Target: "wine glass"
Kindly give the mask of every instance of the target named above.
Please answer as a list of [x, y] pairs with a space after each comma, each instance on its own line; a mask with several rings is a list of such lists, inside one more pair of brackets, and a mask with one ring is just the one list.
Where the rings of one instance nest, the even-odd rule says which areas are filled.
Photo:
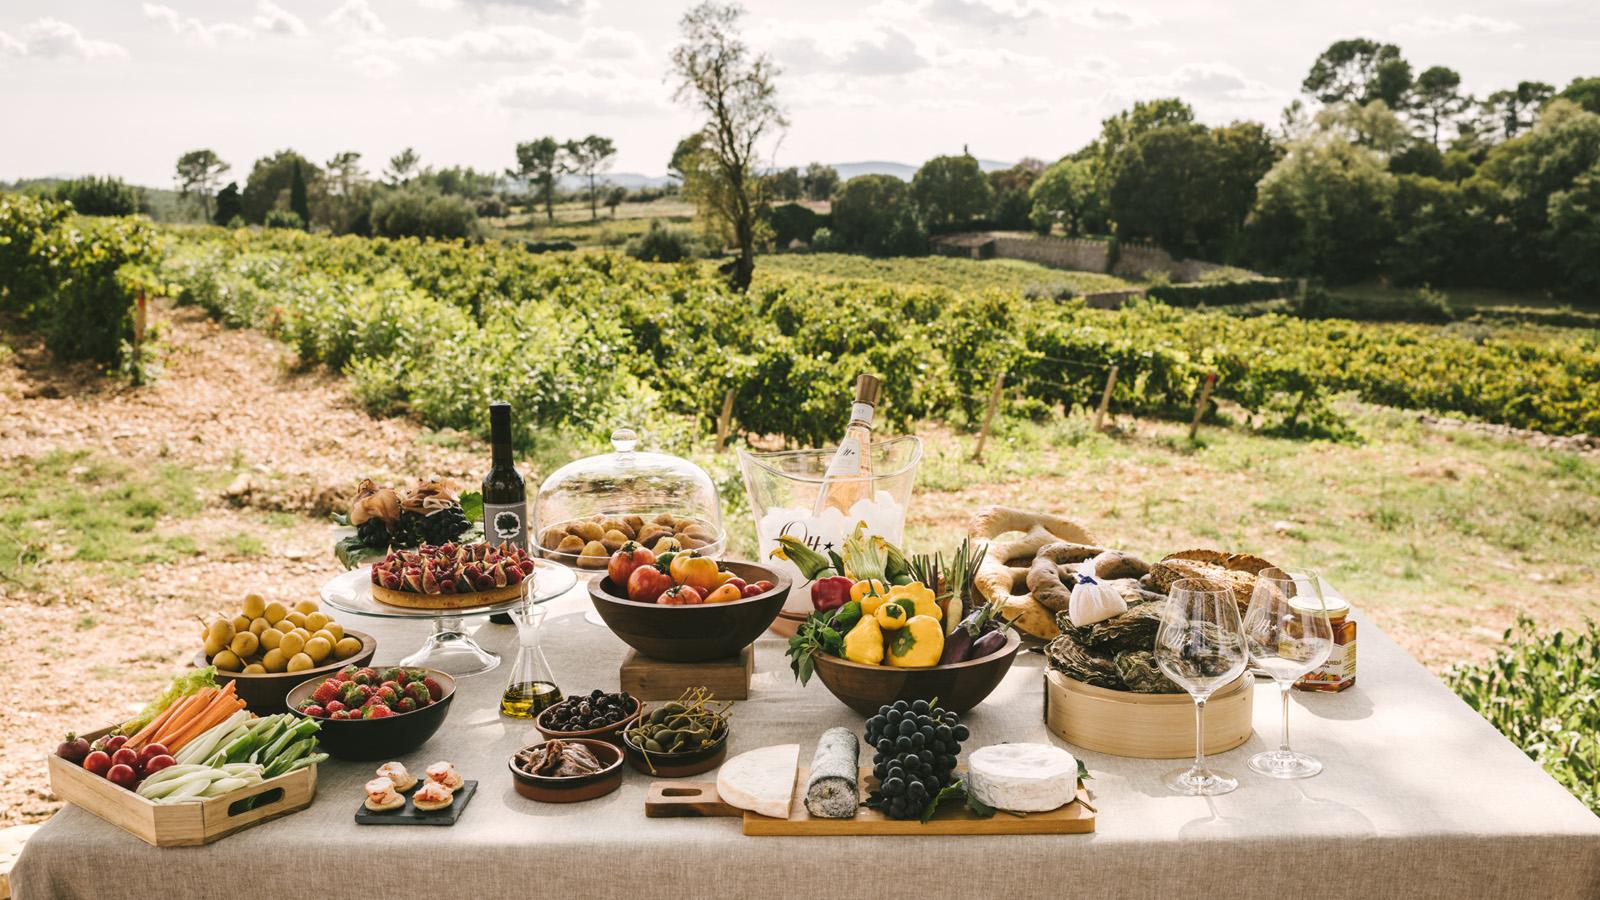
[[1282, 738], [1278, 749], [1255, 754], [1248, 762], [1253, 771], [1276, 778], [1287, 779], [1311, 777], [1323, 770], [1321, 761], [1290, 749], [1288, 724], [1290, 688], [1300, 678], [1329, 659], [1333, 642], [1332, 629], [1327, 614], [1321, 579], [1313, 572], [1290, 572], [1274, 567], [1260, 571], [1244, 621], [1244, 631], [1251, 660], [1275, 679], [1281, 692], [1283, 715]]
[[1229, 587], [1206, 579], [1181, 579], [1171, 586], [1155, 642], [1154, 655], [1162, 672], [1188, 692], [1194, 700], [1196, 719], [1196, 748], [1193, 766], [1168, 773], [1163, 780], [1176, 793], [1194, 796], [1211, 796], [1229, 793], [1238, 787], [1238, 781], [1225, 773], [1212, 771], [1206, 766], [1204, 752], [1204, 710], [1207, 699], [1217, 689], [1235, 680], [1245, 669], [1247, 655], [1237, 600]]

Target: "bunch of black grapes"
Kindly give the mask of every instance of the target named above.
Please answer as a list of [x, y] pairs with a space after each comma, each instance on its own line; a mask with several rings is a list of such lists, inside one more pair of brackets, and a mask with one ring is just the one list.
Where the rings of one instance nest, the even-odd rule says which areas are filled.
[[960, 723], [956, 714], [930, 705], [926, 700], [909, 701], [902, 700], [880, 707], [878, 714], [867, 719], [865, 729], [867, 742], [875, 748], [874, 773], [880, 785], [869, 797], [869, 804], [894, 819], [919, 819], [930, 801], [956, 780], [954, 771], [962, 742], [969, 737], [969, 729]]

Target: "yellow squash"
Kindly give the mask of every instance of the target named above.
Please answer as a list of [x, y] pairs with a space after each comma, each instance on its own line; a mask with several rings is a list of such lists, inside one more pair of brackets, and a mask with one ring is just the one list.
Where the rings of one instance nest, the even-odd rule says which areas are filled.
[[899, 629], [905, 625], [910, 617], [906, 605], [900, 603], [886, 602], [879, 606], [874, 614], [882, 630], [891, 631]]
[[910, 601], [914, 607], [914, 616], [931, 616], [936, 622], [942, 619], [943, 612], [936, 600], [935, 593], [920, 582], [913, 582], [903, 585], [896, 585], [888, 590], [887, 601]]
[[918, 615], [910, 618], [908, 622], [891, 636], [888, 645], [888, 664], [895, 667], [908, 668], [931, 667], [938, 664], [944, 645], [944, 631], [938, 620], [932, 616]]
[[[882, 631], [876, 618], [871, 615], [863, 615], [857, 624], [844, 636], [844, 656], [847, 660], [868, 665], [880, 665], [884, 657], [884, 644]], [[938, 654], [934, 655], [936, 662]]]

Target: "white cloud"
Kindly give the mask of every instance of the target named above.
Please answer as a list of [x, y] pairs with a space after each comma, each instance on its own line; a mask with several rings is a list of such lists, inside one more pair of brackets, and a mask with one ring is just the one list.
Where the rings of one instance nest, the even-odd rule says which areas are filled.
[[927, 0], [926, 11], [930, 14], [960, 22], [964, 24], [996, 30], [1004, 28], [1019, 28], [1030, 21], [1045, 18], [1049, 13], [1046, 8], [1021, 0]]
[[1071, 7], [1062, 13], [1062, 17], [1073, 24], [1096, 30], [1119, 30], [1143, 27], [1155, 24], [1156, 20], [1148, 15], [1132, 9], [1095, 5]]
[[374, 54], [366, 54], [351, 60], [350, 66], [359, 73], [367, 78], [382, 79], [391, 77], [401, 72], [402, 66], [393, 60], [386, 57]]
[[0, 33], [0, 54], [11, 56], [26, 56], [50, 59], [107, 60], [124, 59], [129, 55], [125, 48], [113, 42], [86, 38], [76, 27], [64, 21], [46, 16], [23, 27], [19, 39]]
[[1466, 13], [1459, 13], [1447, 18], [1422, 16], [1400, 25], [1398, 30], [1404, 33], [1427, 35], [1504, 34], [1520, 31], [1522, 26], [1514, 22]]
[[[464, 4], [481, 9], [492, 7], [525, 11], [554, 16], [578, 16], [587, 12], [589, 4], [588, 0], [464, 0]], [[434, 8], [451, 8], [437, 5], [437, 0], [424, 0], [424, 5]]]
[[823, 73], [840, 75], [875, 76], [900, 75], [926, 68], [929, 64], [927, 57], [904, 32], [890, 26], [872, 26], [848, 36], [836, 28], [823, 35], [792, 34], [775, 42], [772, 53], [774, 59], [787, 70], [797, 73]]
[[269, 0], [258, 0], [255, 14], [251, 21], [252, 27], [261, 32], [288, 36], [304, 36], [309, 32], [303, 20]]
[[249, 28], [225, 21], [207, 25], [197, 18], [183, 16], [173, 7], [145, 2], [142, 7], [145, 17], [165, 24], [175, 34], [202, 45], [211, 45], [225, 39], [243, 38], [249, 35]]
[[364, 41], [359, 47], [368, 55], [397, 56], [419, 62], [430, 63], [445, 60], [460, 60], [486, 62], [534, 60], [547, 60], [567, 49], [565, 45], [547, 32], [531, 26], [515, 25], [497, 25], [463, 31], [444, 37], [407, 37], [384, 41]]
[[585, 59], [631, 59], [643, 57], [647, 52], [646, 43], [635, 33], [603, 26], [590, 29], [583, 34], [577, 47], [576, 55]]
[[367, 0], [347, 0], [324, 19], [324, 23], [359, 33], [372, 34], [384, 34], [388, 27]]
[[613, 115], [663, 111], [669, 108], [668, 89], [658, 80], [639, 77], [606, 68], [590, 68], [552, 65], [542, 67], [530, 74], [506, 77], [478, 87], [476, 93], [479, 99], [492, 105], [517, 110], [542, 113], [565, 111], [595, 115]]

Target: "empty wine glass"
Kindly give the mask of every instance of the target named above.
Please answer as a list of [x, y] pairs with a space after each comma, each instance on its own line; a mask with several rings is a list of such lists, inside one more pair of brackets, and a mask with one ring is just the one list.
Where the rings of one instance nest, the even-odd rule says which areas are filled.
[[1197, 796], [1215, 796], [1236, 790], [1238, 781], [1225, 773], [1212, 771], [1206, 766], [1204, 750], [1204, 710], [1207, 699], [1217, 689], [1235, 680], [1244, 670], [1247, 657], [1237, 600], [1229, 587], [1204, 579], [1182, 579], [1171, 586], [1153, 651], [1162, 673], [1187, 691], [1194, 699], [1196, 720], [1196, 748], [1193, 766], [1168, 773], [1163, 780], [1176, 793]]
[[1281, 779], [1312, 777], [1322, 770], [1321, 761], [1290, 749], [1288, 721], [1290, 689], [1298, 679], [1324, 663], [1330, 656], [1333, 640], [1320, 578], [1313, 572], [1289, 572], [1273, 567], [1260, 571], [1243, 624], [1250, 657], [1256, 665], [1270, 674], [1280, 687], [1283, 714], [1282, 737], [1279, 749], [1258, 753], [1249, 759], [1249, 768], [1259, 773]]

